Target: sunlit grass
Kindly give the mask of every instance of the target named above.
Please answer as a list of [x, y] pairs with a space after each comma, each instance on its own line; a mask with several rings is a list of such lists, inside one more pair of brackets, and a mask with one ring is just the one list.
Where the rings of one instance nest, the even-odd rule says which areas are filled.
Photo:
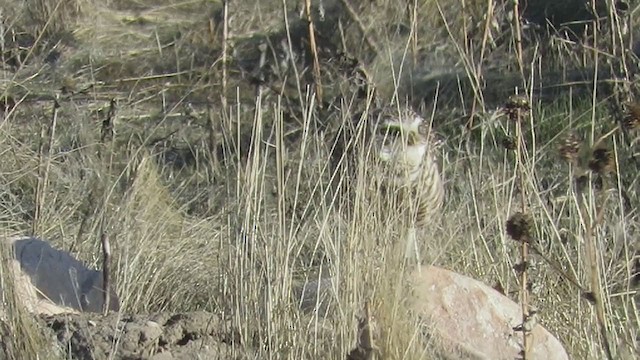
[[[58, 2], [44, 1], [37, 15], [8, 0], [17, 19], [10, 28], [38, 35], [50, 17], [49, 33], [45, 32], [20, 68], [4, 75], [3, 92], [18, 104], [0, 123], [0, 217], [4, 234], [27, 233], [32, 225], [41, 149], [55, 95], [65, 85], [77, 94], [62, 94], [58, 126], [50, 155], [49, 181], [39, 220], [42, 237], [95, 267], [100, 267], [100, 233], [108, 233], [113, 247], [113, 275], [124, 313], [206, 310], [228, 317], [243, 340], [237, 353], [248, 358], [344, 358], [355, 343], [358, 318], [368, 302], [381, 330], [376, 344], [385, 358], [433, 358], [439, 349], [422, 338], [402, 299], [403, 209], [398, 209], [373, 186], [376, 171], [365, 166], [371, 153], [360, 154], [356, 178], [335, 177], [331, 154], [335, 133], [370, 107], [366, 99], [359, 98], [350, 78], [335, 78], [341, 101], [320, 105], [303, 82], [303, 69], [292, 70], [286, 79], [273, 79], [287, 98], [268, 86], [256, 87], [237, 66], [247, 45], [241, 41], [283, 28], [283, 3], [231, 4], [231, 40], [245, 46], [231, 53], [228, 109], [221, 108], [221, 4], [214, 2], [60, 2], [79, 10], [61, 15], [50, 11]], [[576, 192], [576, 169], [563, 162], [557, 148], [572, 130], [588, 143], [614, 128], [606, 98], [593, 97], [592, 90], [550, 91], [551, 98], [535, 98], [530, 116], [523, 123], [524, 152], [519, 176], [514, 168], [515, 153], [503, 147], [503, 139], [514, 135], [514, 126], [497, 109], [523, 80], [515, 71], [511, 39], [500, 37], [492, 19], [500, 20], [505, 8], [493, 6], [490, 15], [483, 2], [462, 3], [427, 1], [408, 11], [388, 1], [361, 10], [358, 27], [351, 21], [343, 41], [351, 45], [347, 55], [364, 58], [381, 100], [404, 102], [407, 95], [446, 140], [442, 150], [442, 169], [447, 195], [442, 217], [434, 218], [433, 227], [420, 235], [424, 261], [469, 275], [492, 286], [498, 282], [513, 301], [518, 301], [519, 245], [507, 236], [504, 223], [521, 207], [522, 191], [533, 222], [533, 233], [547, 256], [587, 287], [591, 275], [584, 255], [585, 233], [591, 232], [597, 245], [609, 341], [616, 354], [634, 349], [640, 317], [636, 304], [637, 220], [634, 213], [638, 200], [637, 149], [628, 146], [618, 132], [604, 141], [613, 154], [616, 172], [608, 178], [609, 189]], [[532, 254], [530, 301], [538, 307], [543, 325], [559, 338], [572, 358], [603, 358], [594, 307], [546, 262]], [[335, 297], [327, 318], [299, 311], [296, 297], [304, 283], [330, 276]], [[12, 349], [17, 358], [35, 358], [43, 346], [28, 315], [9, 305], [8, 332], [26, 334]], [[560, 46], [537, 58], [534, 69], [576, 66], [578, 59]], [[113, 141], [101, 142], [101, 128], [112, 99], [117, 99]], [[362, 36], [373, 37], [381, 53], [372, 58]], [[55, 48], [49, 40], [61, 31], [71, 33], [74, 41], [62, 40]], [[525, 74], [526, 78], [558, 81], [558, 72], [551, 74]], [[55, 65], [44, 60], [53, 48], [62, 55]], [[489, 62], [508, 63], [507, 70], [495, 71]], [[296, 21], [294, 4], [287, 4], [289, 21]], [[339, 197], [335, 191], [340, 180], [349, 187]], [[483, 89], [468, 78], [487, 81]], [[5, 301], [15, 305], [6, 290]]]

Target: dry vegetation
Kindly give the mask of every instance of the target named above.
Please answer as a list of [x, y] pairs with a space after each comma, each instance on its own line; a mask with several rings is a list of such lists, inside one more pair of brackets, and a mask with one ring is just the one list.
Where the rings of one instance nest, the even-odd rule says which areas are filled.
[[[638, 108], [624, 104], [634, 100], [636, 60], [624, 22], [633, 22], [634, 0], [627, 11], [616, 10], [614, 2], [598, 2], [600, 21], [589, 20], [566, 31], [515, 26], [511, 1], [406, 1], [322, 1], [313, 1], [312, 15], [318, 33], [316, 52], [309, 47], [303, 1], [228, 1], [158, 1], [31, 0], [2, 2], [2, 119], [0, 123], [0, 220], [4, 236], [32, 233], [100, 268], [100, 236], [107, 233], [112, 242], [113, 276], [125, 313], [204, 310], [230, 317], [242, 340], [235, 355], [239, 358], [345, 358], [357, 339], [358, 320], [367, 302], [381, 332], [375, 343], [383, 358], [435, 358], [436, 345], [417, 342], [419, 332], [399, 297], [402, 254], [402, 215], [371, 186], [369, 169], [359, 167], [355, 180], [332, 173], [333, 139], [343, 125], [378, 103], [409, 102], [433, 122], [433, 127], [446, 141], [441, 152], [447, 192], [444, 214], [421, 238], [425, 260], [498, 286], [516, 302], [522, 289], [539, 312], [541, 322], [560, 339], [573, 359], [631, 358], [640, 350], [638, 287], [640, 282], [638, 140]], [[293, 293], [301, 283], [327, 275], [334, 276], [338, 299], [335, 315], [328, 320], [299, 312]], [[6, 346], [18, 358], [49, 357], [31, 318], [10, 305], [12, 316], [4, 326], [14, 335]], [[501, 108], [515, 91], [525, 95], [532, 108], [511, 121]], [[506, 234], [507, 220], [517, 212], [525, 213], [526, 240], [514, 241]], [[317, 54], [323, 98], [316, 96], [318, 78], [312, 63]], [[525, 277], [517, 271], [524, 255], [527, 262]], [[335, 192], [342, 180], [349, 188]]]

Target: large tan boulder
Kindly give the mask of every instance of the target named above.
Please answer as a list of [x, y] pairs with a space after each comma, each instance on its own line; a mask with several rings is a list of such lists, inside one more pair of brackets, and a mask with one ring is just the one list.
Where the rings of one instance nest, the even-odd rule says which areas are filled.
[[[513, 330], [522, 324], [522, 314], [520, 305], [481, 282], [445, 269], [433, 266], [422, 266], [413, 271], [408, 271], [403, 289], [406, 289], [407, 309], [425, 331], [425, 344], [437, 344], [439, 353], [448, 354], [446, 358], [471, 359], [511, 360], [521, 358], [520, 353], [522, 349], [522, 332]], [[330, 277], [306, 283], [297, 293], [300, 307], [304, 312], [315, 312], [319, 317], [332, 316], [335, 300], [335, 291], [339, 291]], [[567, 360], [568, 356], [561, 343], [541, 325], [536, 324], [529, 334], [529, 348], [528, 359], [551, 360]]]
[[[50, 314], [84, 312], [101, 312], [103, 307], [102, 272], [90, 269], [67, 252], [53, 248], [47, 241], [30, 237], [5, 239], [5, 251], [9, 251], [13, 259], [9, 265], [10, 275], [4, 277], [5, 282], [13, 280], [12, 285], [18, 300], [28, 311], [40, 314]], [[115, 291], [111, 288], [110, 295], [110, 310], [118, 311], [120, 303]]]
[[[411, 294], [409, 294], [409, 308], [447, 345], [454, 351], [465, 353], [470, 358], [476, 359], [511, 360], [519, 358], [522, 347], [522, 332], [513, 330], [522, 324], [522, 314], [520, 305], [488, 286], [478, 281], [451, 271], [433, 266], [423, 266], [418, 270], [412, 272], [407, 279]], [[536, 324], [528, 337], [530, 343], [529, 348], [528, 359], [565, 360], [568, 356], [561, 343], [541, 325]]]

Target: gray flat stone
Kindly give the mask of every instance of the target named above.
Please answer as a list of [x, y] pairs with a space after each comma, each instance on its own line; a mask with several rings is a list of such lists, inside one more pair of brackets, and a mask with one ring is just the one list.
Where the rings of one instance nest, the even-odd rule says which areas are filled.
[[[48, 299], [53, 304], [83, 312], [101, 312], [103, 307], [103, 281], [101, 271], [91, 269], [67, 252], [53, 248], [47, 241], [30, 237], [9, 240], [13, 247], [14, 255], [21, 271], [28, 277], [35, 288], [40, 298]], [[110, 292], [110, 303], [109, 310], [118, 311], [120, 302], [116, 293], [112, 288]]]

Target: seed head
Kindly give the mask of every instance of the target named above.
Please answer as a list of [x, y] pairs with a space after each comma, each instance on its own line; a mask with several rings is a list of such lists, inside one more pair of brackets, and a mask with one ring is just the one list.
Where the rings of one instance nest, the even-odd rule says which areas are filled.
[[595, 173], [600, 174], [606, 174], [612, 172], [614, 168], [612, 152], [610, 150], [601, 146], [599, 146], [593, 149], [591, 157], [589, 161], [589, 169]]
[[505, 107], [508, 108], [515, 108], [526, 111], [530, 110], [529, 100], [524, 96], [518, 95], [514, 95], [509, 98]]
[[631, 276], [631, 284], [634, 286], [639, 286], [640, 284], [640, 257], [636, 257], [634, 265], [633, 268], [633, 272]]
[[13, 109], [16, 105], [16, 101], [12, 96], [8, 95], [4, 95], [0, 97], [0, 111], [8, 112]]
[[580, 175], [575, 178], [576, 186], [577, 190], [580, 192], [584, 192], [586, 188], [589, 183], [589, 176], [585, 174], [581, 174], [583, 175]]
[[584, 292], [583, 294], [582, 292], [582, 297], [588, 301], [593, 304], [596, 304], [596, 297], [594, 293], [592, 292]]
[[615, 7], [617, 11], [621, 14], [622, 14], [626, 13], [629, 9], [629, 4], [625, 1], [620, 0], [615, 3]]
[[515, 138], [510, 136], [507, 136], [503, 138], [502, 137], [501, 144], [505, 150], [515, 150], [517, 146], [516, 140]]
[[504, 110], [510, 120], [515, 121], [520, 120], [519, 116], [527, 113], [531, 108], [528, 100], [526, 97], [518, 95], [514, 95], [509, 98], [504, 107]]
[[603, 176], [602, 176], [598, 174], [593, 179], [593, 186], [596, 191], [602, 191], [604, 188], [604, 181]]
[[516, 273], [521, 274], [526, 271], [529, 267], [530, 263], [526, 261], [525, 261], [517, 263], [513, 267], [513, 269]]
[[531, 219], [529, 215], [519, 212], [510, 217], [506, 224], [506, 231], [509, 236], [514, 240], [520, 242], [529, 242], [530, 238], [532, 223]]
[[640, 104], [636, 103], [629, 103], [626, 107], [626, 112], [624, 117], [622, 121], [622, 126], [629, 131], [632, 131], [640, 128]]
[[575, 133], [572, 132], [567, 136], [559, 147], [559, 152], [562, 158], [564, 158], [567, 162], [572, 163], [576, 163], [578, 159], [580, 148], [582, 143], [582, 139]]

